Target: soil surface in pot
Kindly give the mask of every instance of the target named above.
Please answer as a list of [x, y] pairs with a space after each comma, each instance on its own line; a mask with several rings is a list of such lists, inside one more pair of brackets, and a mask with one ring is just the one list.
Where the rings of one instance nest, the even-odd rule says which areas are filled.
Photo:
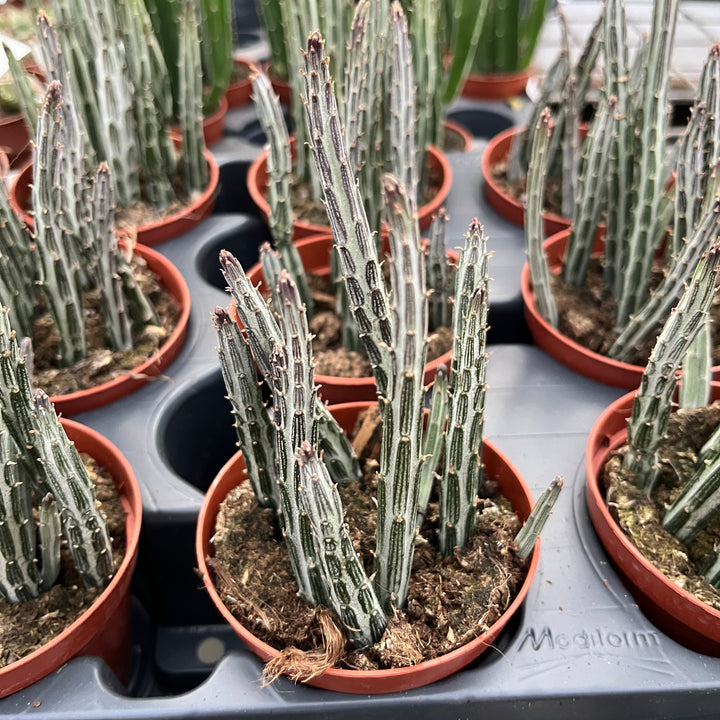
[[[273, 511], [257, 507], [248, 482], [243, 483], [229, 494], [219, 511], [214, 539], [215, 557], [211, 563], [220, 594], [230, 610], [252, 633], [277, 649], [294, 648], [283, 655], [295, 659], [295, 648], [310, 654], [297, 667], [300, 678], [311, 668], [321, 671], [331, 666], [362, 670], [381, 669], [409, 666], [445, 654], [484, 632], [509, 606], [524, 578], [524, 562], [517, 556], [514, 538], [521, 524], [506, 500], [497, 494], [494, 484], [489, 482], [479, 503], [478, 529], [468, 548], [444, 559], [436, 550], [437, 504], [431, 502], [416, 548], [407, 609], [395, 612], [381, 641], [365, 651], [353, 651], [327, 610], [309, 607], [299, 599], [285, 548], [276, 525]], [[375, 541], [375, 510], [377, 459], [379, 452], [379, 429], [377, 412], [374, 408], [351, 434], [365, 472], [363, 481], [339, 485], [353, 544], [371, 574]]]
[[[326, 207], [323, 201], [314, 198], [311, 184], [307, 182], [301, 182], [294, 175], [291, 184], [291, 203], [295, 220], [318, 226], [328, 226], [329, 222]], [[428, 179], [424, 193], [419, 205], [429, 203], [436, 195], [442, 183], [442, 179], [435, 170], [431, 170]]]
[[132, 350], [115, 352], [107, 348], [107, 338], [104, 320], [98, 308], [98, 292], [84, 293], [85, 327], [89, 357], [69, 367], [57, 369], [56, 362], [59, 339], [50, 316], [43, 306], [33, 325], [33, 385], [44, 390], [50, 396], [62, 395], [94, 387], [125, 373], [141, 364], [160, 347], [174, 330], [180, 315], [180, 308], [175, 300], [159, 282], [157, 276], [149, 270], [141, 258], [134, 256], [131, 265], [134, 277], [159, 316], [160, 325], [151, 325], [134, 336], [135, 346]]
[[605, 464], [602, 475], [608, 507], [623, 531], [650, 562], [677, 585], [707, 604], [720, 610], [720, 593], [697, 573], [707, 555], [720, 543], [720, 519], [716, 519], [686, 547], [662, 527], [661, 520], [664, 513], [694, 473], [697, 453], [720, 421], [720, 402], [707, 407], [691, 410], [679, 410], [671, 415], [666, 441], [659, 448], [660, 474], [655, 491], [649, 496], [635, 487], [633, 474], [622, 466], [622, 448], [613, 454]]
[[[604, 279], [602, 265], [599, 258], [592, 258], [584, 287], [579, 289], [564, 282], [560, 276], [551, 273], [551, 283], [560, 318], [558, 330], [567, 337], [589, 350], [606, 356], [618, 335], [615, 328], [616, 301], [610, 294]], [[631, 364], [645, 366], [655, 343], [657, 337], [663, 326], [659, 322], [654, 332], [649, 333], [645, 340], [637, 346], [632, 356], [626, 360]], [[712, 359], [713, 365], [720, 364], [720, 344], [716, 329], [720, 320], [720, 297], [716, 296], [711, 307], [712, 326], [713, 330]], [[657, 287], [662, 277], [662, 271], [656, 267], [651, 282], [651, 287]]]
[[[315, 372], [322, 375], [351, 378], [368, 377], [372, 375], [372, 368], [369, 360], [365, 353], [348, 349], [342, 342], [342, 319], [335, 310], [335, 301], [334, 288], [328, 280], [309, 273], [308, 278], [311, 294], [315, 304], [313, 315], [308, 319], [310, 332], [314, 335], [312, 346], [316, 363]], [[452, 330], [447, 327], [440, 327], [432, 330], [428, 336], [427, 363], [452, 349]]]
[[[526, 198], [526, 177], [523, 176], [511, 182], [507, 176], [508, 160], [503, 159], [491, 167], [492, 178], [502, 192], [523, 205]], [[546, 177], [544, 193], [543, 210], [562, 217], [562, 182], [560, 178], [554, 177]]]
[[[0, 667], [4, 667], [41, 647], [75, 621], [101, 593], [101, 589], [86, 589], [82, 585], [67, 548], [67, 540], [62, 541], [61, 569], [58, 581], [49, 591], [30, 601], [18, 604], [9, 604], [0, 598]], [[119, 498], [112, 477], [98, 466], [87, 454], [81, 455], [95, 488], [96, 496], [107, 519], [112, 543], [114, 567], [118, 569], [123, 559], [126, 545], [125, 528], [125, 513]]]

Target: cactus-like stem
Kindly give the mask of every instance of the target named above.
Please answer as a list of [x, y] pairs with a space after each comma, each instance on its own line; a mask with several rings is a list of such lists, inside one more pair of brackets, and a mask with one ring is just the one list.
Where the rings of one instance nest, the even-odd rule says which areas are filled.
[[308, 517], [314, 542], [316, 560], [326, 593], [327, 604], [332, 608], [341, 620], [352, 643], [357, 648], [364, 648], [379, 642], [387, 623], [387, 617], [355, 551], [343, 515], [343, 510], [337, 488], [332, 481], [324, 464], [319, 460], [315, 451], [310, 443], [304, 441], [297, 453], [297, 463], [299, 468], [302, 505]]
[[654, 4], [648, 66], [640, 112], [643, 119], [639, 137], [638, 198], [633, 212], [632, 232], [628, 240], [627, 266], [623, 276], [623, 286], [618, 302], [616, 322], [622, 328], [646, 297], [652, 263], [654, 259], [658, 237], [662, 237], [662, 229], [659, 224], [665, 181], [663, 171], [665, 130], [667, 123], [666, 111], [670, 58], [677, 18], [678, 0], [657, 0]]
[[449, 217], [442, 207], [434, 219], [429, 232], [427, 267], [427, 286], [430, 291], [429, 304], [429, 328], [447, 327], [451, 326], [451, 316], [452, 312], [451, 299], [453, 291], [453, 278], [446, 252], [446, 228]]
[[106, 521], [98, 507], [92, 483], [73, 443], [69, 441], [47, 396], [39, 390], [35, 397], [36, 434], [33, 440], [34, 449], [43, 465], [43, 490], [50, 493], [56, 502], [62, 526], [75, 567], [86, 587], [102, 587], [108, 582], [113, 572], [112, 550]]
[[31, 336], [33, 315], [38, 295], [36, 281], [36, 258], [29, 234], [10, 205], [7, 186], [3, 181], [0, 185], [0, 296], [5, 305], [9, 307], [18, 332], [26, 336]]
[[710, 395], [712, 375], [712, 323], [707, 317], [702, 328], [686, 353], [680, 382], [679, 399], [680, 407], [685, 408], [703, 407], [710, 402]]
[[209, 113], [216, 109], [230, 82], [233, 65], [233, 38], [232, 5], [231, 0], [204, 0], [197, 5], [201, 16], [202, 57], [203, 83], [208, 89], [204, 102], [204, 112]]
[[179, 117], [182, 139], [182, 163], [185, 192], [188, 196], [201, 191], [206, 187], [208, 179], [208, 167], [204, 156], [205, 146], [203, 128], [202, 72], [198, 26], [193, 4], [190, 0], [184, 0], [179, 27], [178, 64], [179, 68], [178, 85]]
[[212, 318], [218, 340], [217, 350], [228, 399], [231, 404], [239, 446], [243, 453], [248, 476], [257, 502], [262, 507], [278, 507], [278, 494], [274, 474], [274, 431], [265, 408], [259, 383], [256, 376], [255, 365], [247, 343], [240, 329], [223, 308], [216, 306]]
[[557, 476], [538, 499], [524, 525], [515, 537], [520, 557], [527, 558], [532, 550], [542, 530], [550, 516], [553, 507], [563, 487], [563, 477]]
[[[260, 123], [268, 139], [269, 147], [267, 162], [268, 176], [268, 201], [270, 208], [268, 222], [271, 234], [281, 259], [282, 267], [286, 268], [296, 285], [309, 315], [313, 313], [313, 304], [301, 258], [292, 240], [293, 232], [293, 214], [290, 187], [292, 164], [290, 149], [290, 141], [279, 101], [273, 90], [269, 80], [264, 73], [254, 72], [251, 78], [253, 89], [253, 98]], [[271, 289], [275, 287], [274, 283], [270, 282]]]
[[662, 526], [684, 544], [690, 543], [720, 512], [720, 447], [717, 443], [712, 449], [707, 445], [703, 448], [702, 461], [696, 464], [696, 472], [663, 515]]
[[62, 215], [64, 208], [62, 195], [58, 193], [56, 181], [62, 161], [60, 156], [65, 148], [67, 126], [62, 121], [61, 111], [62, 101], [60, 83], [50, 82], [39, 121], [34, 167], [32, 196], [35, 213], [35, 239], [41, 267], [40, 283], [60, 339], [58, 363], [62, 365], [70, 365], [84, 357], [86, 352], [83, 310], [78, 278], [79, 266], [76, 256], [69, 255], [62, 225], [56, 218]]
[[18, 105], [29, 128], [31, 137], [35, 136], [38, 119], [38, 102], [33, 91], [26, 71], [22, 64], [6, 44], [2, 43], [3, 50], [8, 63], [10, 72], [17, 97]]
[[419, 530], [424, 520], [434, 481], [437, 476], [436, 469], [441, 459], [443, 448], [445, 423], [447, 412], [447, 397], [448, 386], [447, 369], [445, 365], [440, 365], [437, 370], [435, 381], [433, 385], [429, 416], [427, 422], [423, 450], [423, 458], [420, 472], [416, 526]]
[[403, 187], [394, 176], [387, 175], [384, 179], [386, 214], [390, 228], [393, 333], [391, 347], [393, 372], [389, 375], [386, 392], [378, 391], [382, 424], [382, 439], [378, 485], [378, 503], [376, 541], [376, 572], [374, 580], [376, 591], [386, 609], [392, 606], [405, 607], [414, 548], [419, 491], [419, 471], [422, 460], [422, 435], [424, 395], [424, 373], [428, 316], [424, 254], [420, 247], [419, 229]]
[[133, 347], [132, 328], [123, 293], [123, 282], [117, 270], [117, 258], [119, 254], [114, 228], [114, 202], [109, 170], [104, 162], [98, 168], [93, 188], [92, 207], [92, 221], [96, 242], [92, 249], [94, 255], [92, 269], [95, 285], [100, 291], [100, 309], [104, 319], [111, 347], [115, 350], [128, 350]]
[[416, 133], [418, 129], [415, 110], [415, 83], [413, 73], [413, 62], [406, 19], [400, 4], [397, 0], [391, 5], [391, 22], [390, 41], [392, 45], [391, 61], [388, 65], [388, 84], [390, 88], [390, 115], [389, 119], [390, 165], [392, 172], [404, 187], [411, 215], [416, 215], [418, 206], [417, 195], [419, 183], [418, 168], [418, 154], [424, 159], [426, 146], [416, 147]]
[[705, 561], [699, 569], [699, 573], [712, 585], [717, 589], [720, 589], [720, 548], [716, 548], [713, 552], [708, 555]]
[[55, 583], [59, 575], [61, 566], [62, 524], [57, 504], [49, 492], [43, 497], [38, 511], [39, 519], [38, 526], [39, 548], [42, 582], [43, 588], [49, 588]]
[[450, 369], [448, 411], [440, 495], [439, 543], [441, 552], [447, 556], [456, 545], [462, 547], [473, 534], [476, 522], [477, 499], [481, 474], [481, 461], [487, 357], [486, 351], [488, 300], [488, 257], [483, 229], [475, 218], [470, 226], [456, 274], [456, 294], [453, 331], [453, 357]]
[[583, 147], [581, 160], [583, 168], [579, 181], [573, 220], [563, 263], [563, 273], [565, 281], [576, 286], [582, 286], [585, 280], [595, 239], [596, 232], [607, 203], [607, 184], [605, 180], [608, 170], [613, 137], [616, 133], [617, 115], [616, 111], [617, 99], [611, 96], [607, 101], [602, 100]]
[[32, 518], [32, 487], [29, 476], [23, 474], [23, 468], [19, 461], [19, 452], [16, 444], [2, 422], [3, 427], [0, 433], [0, 533], [0, 595], [9, 603], [23, 602], [39, 595], [43, 586], [43, 582], [36, 563], [36, 528]]
[[134, 88], [133, 98], [139, 157], [144, 181], [143, 192], [149, 203], [158, 208], [164, 208], [171, 204], [176, 197], [171, 178], [175, 177], [177, 166], [176, 154], [168, 129], [173, 117], [172, 94], [169, 75], [162, 52], [152, 28], [152, 23], [143, 0], [117, 0], [118, 24], [122, 34], [128, 75]]
[[349, 163], [328, 67], [328, 60], [323, 51], [323, 43], [319, 33], [312, 33], [308, 41], [308, 49], [305, 55], [305, 88], [304, 99], [312, 151], [325, 196], [327, 212], [346, 285], [348, 300], [360, 337], [373, 368], [380, 396], [388, 396], [388, 378], [394, 362], [391, 346], [394, 335], [387, 294], [378, 258], [377, 250], [353, 171]]
[[[702, 326], [715, 293], [716, 277], [720, 268], [720, 244], [716, 239], [711, 249], [707, 251], [698, 264], [688, 286], [661, 331], [642, 377], [640, 388], [635, 398], [628, 426], [628, 449], [624, 457], [624, 465], [636, 474], [636, 483], [639, 488], [649, 493], [654, 486], [657, 474], [656, 461], [657, 449], [665, 434], [671, 407], [671, 398], [676, 386], [676, 374], [683, 361], [684, 355]], [[720, 199], [717, 199], [710, 219], [714, 226], [717, 238], [720, 233]]]
[[550, 271], [543, 246], [544, 233], [542, 211], [547, 164], [547, 152], [552, 132], [551, 115], [547, 108], [540, 116], [538, 128], [534, 135], [531, 161], [528, 169], [527, 184], [527, 202], [525, 216], [525, 226], [527, 253], [531, 280], [538, 310], [542, 317], [554, 327], [558, 326], [558, 311], [551, 288]]
[[692, 273], [706, 249], [712, 245], [717, 236], [716, 217], [716, 210], [711, 207], [706, 212], [702, 221], [685, 243], [680, 254], [667, 268], [665, 276], [654, 292], [630, 320], [611, 346], [608, 355], [619, 360], [626, 360], [631, 354], [636, 346], [641, 343], [666, 316], [683, 291], [686, 280]]
[[[247, 333], [247, 337], [253, 356], [262, 376], [268, 378], [271, 374], [270, 357], [276, 345], [281, 345], [283, 341], [282, 334], [276, 320], [259, 291], [248, 280], [240, 263], [228, 251], [221, 251], [220, 258], [223, 273], [234, 301], [238, 315]], [[316, 398], [315, 406], [320, 436], [320, 446], [324, 453], [326, 461], [333, 470], [333, 476], [338, 482], [361, 477], [357, 459], [345, 434], [322, 402]]]
[[295, 455], [303, 443], [314, 444], [317, 434], [314, 412], [316, 391], [314, 383], [314, 362], [312, 358], [311, 339], [304, 310], [295, 286], [285, 271], [281, 275], [278, 290], [283, 344], [275, 346], [271, 359], [272, 372], [271, 383], [273, 398], [273, 424], [275, 428], [275, 454], [276, 476], [279, 486], [279, 498], [278, 515], [301, 597], [310, 604], [317, 604], [323, 600], [314, 570], [315, 554], [309, 520], [301, 505], [300, 496], [300, 469]]
[[272, 303], [275, 308], [280, 306], [278, 295], [277, 296], [278, 285], [283, 266], [278, 253], [272, 249], [269, 243], [263, 243], [260, 247], [259, 252], [259, 256], [266, 284], [270, 288], [272, 299]]
[[278, 0], [257, 0], [256, 6], [259, 12], [270, 46], [270, 53], [272, 65], [271, 69], [274, 76], [281, 79], [288, 79], [288, 68], [286, 42], [286, 28], [283, 16], [282, 3]]

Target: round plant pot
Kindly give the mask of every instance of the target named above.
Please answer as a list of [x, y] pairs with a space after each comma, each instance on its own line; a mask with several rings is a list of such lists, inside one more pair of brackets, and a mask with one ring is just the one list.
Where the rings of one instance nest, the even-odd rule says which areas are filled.
[[231, 82], [226, 91], [225, 96], [227, 103], [228, 109], [241, 107], [250, 104], [252, 92], [252, 84], [249, 78], [251, 70], [251, 63], [241, 58], [235, 58], [234, 63], [236, 71], [241, 69], [243, 74], [243, 79]]
[[[326, 375], [315, 373], [315, 382], [319, 386], [318, 395], [327, 403], [342, 403], [350, 401], [374, 401], [377, 396], [374, 376], [358, 377], [346, 377]], [[333, 239], [329, 233], [300, 239], [295, 244], [306, 271], [324, 278], [330, 278], [330, 258], [333, 251]], [[426, 385], [433, 383], [439, 366], [443, 364], [449, 367], [453, 353], [449, 351], [426, 364], [424, 378]], [[261, 264], [258, 263], [247, 271], [247, 277], [254, 286], [261, 284], [261, 292], [266, 284]], [[448, 250], [448, 262], [457, 262], [457, 254]]]
[[[484, 180], [484, 196], [491, 207], [503, 218], [520, 227], [524, 227], [524, 205], [517, 199], [506, 192], [493, 176], [493, 168], [500, 162], [508, 158], [514, 139], [524, 128], [512, 127], [499, 133], [490, 140], [482, 154], [481, 167]], [[543, 211], [543, 226], [546, 237], [570, 227], [570, 219], [561, 216], [547, 211]]]
[[[465, 667], [490, 647], [523, 602], [536, 571], [539, 558], [539, 544], [536, 544], [527, 566], [527, 574], [514, 600], [498, 620], [488, 631], [461, 647], [440, 657], [409, 667], [387, 670], [362, 670], [330, 669], [309, 681], [311, 685], [335, 691], [359, 694], [378, 694], [404, 691], [423, 686], [447, 677]], [[225, 606], [216, 589], [206, 559], [212, 555], [211, 539], [214, 533], [218, 508], [229, 492], [246, 478], [242, 454], [238, 452], [223, 467], [208, 490], [199, 515], [196, 538], [197, 561], [206, 587], [215, 605], [252, 652], [266, 662], [277, 655], [278, 651], [257, 638], [238, 621]], [[483, 466], [488, 476], [497, 482], [502, 493], [508, 499], [519, 518], [523, 521], [527, 518], [533, 504], [532, 498], [522, 478], [507, 458], [489, 441], [483, 440]], [[343, 428], [352, 428], [358, 414], [370, 404], [356, 402], [333, 406], [329, 409]]]
[[463, 87], [462, 96], [482, 100], [504, 100], [524, 94], [526, 86], [531, 74], [530, 68], [515, 72], [480, 75], [473, 74], [469, 75]]
[[203, 132], [205, 143], [209, 147], [217, 143], [222, 139], [224, 134], [225, 118], [229, 107], [229, 103], [226, 96], [224, 95], [219, 98], [217, 109], [203, 118]]
[[174, 265], [164, 256], [148, 247], [137, 245], [133, 251], [146, 262], [148, 268], [158, 277], [159, 281], [180, 306], [180, 315], [176, 326], [164, 343], [144, 362], [132, 369], [124, 372], [113, 379], [88, 389], [51, 397], [57, 412], [66, 415], [73, 415], [88, 411], [110, 403], [133, 392], [144, 385], [152, 378], [161, 374], [178, 355], [187, 334], [191, 303], [190, 293], [184, 278]]
[[[438, 149], [433, 146], [429, 146], [427, 156], [428, 167], [438, 183], [436, 193], [430, 202], [421, 206], [419, 210], [419, 222], [421, 230], [428, 228], [433, 217], [445, 202], [449, 193], [452, 182], [452, 171], [447, 157]], [[248, 168], [247, 183], [249, 194], [263, 215], [267, 219], [270, 211], [267, 195], [267, 184], [268, 180], [267, 163], [268, 151], [264, 150]], [[294, 231], [293, 236], [296, 240], [307, 236], [331, 232], [328, 224], [317, 225], [312, 223], [297, 220], [293, 222]], [[291, 148], [294, 148], [294, 138], [291, 138]]]
[[[460, 152], [469, 152], [472, 148], [474, 140], [473, 135], [467, 127], [460, 123], [452, 120], [445, 120], [443, 124], [445, 132], [445, 138], [447, 142], [448, 135], [453, 135], [458, 136], [460, 140], [457, 144], [462, 146], [458, 148]], [[447, 152], [447, 146], [443, 149]]]
[[10, 168], [9, 159], [7, 153], [0, 147], [0, 182], [5, 182]]
[[[531, 284], [529, 266], [527, 261], [522, 268], [520, 281], [526, 321], [535, 344], [560, 363], [580, 374], [602, 383], [625, 389], [638, 388], [644, 367], [618, 361], [590, 350], [575, 342], [548, 323], [538, 312]], [[564, 230], [547, 239], [543, 246], [552, 272], [559, 274], [562, 268], [564, 252], [571, 230]], [[597, 236], [595, 250], [601, 251], [601, 235]]]
[[0, 670], [0, 697], [4, 697], [24, 688], [53, 672], [73, 657], [83, 655], [96, 655], [103, 659], [120, 679], [127, 678], [130, 662], [130, 582], [137, 559], [142, 510], [141, 495], [134, 473], [127, 460], [111, 442], [94, 430], [71, 420], [62, 418], [61, 422], [70, 440], [74, 442], [79, 451], [88, 453], [95, 461], [112, 475], [126, 513], [126, 552], [118, 570], [107, 587], [84, 613], [61, 633], [37, 650]]
[[[679, 643], [698, 652], [720, 657], [720, 611], [702, 602], [675, 584], [645, 558], [620, 528], [608, 509], [600, 479], [602, 469], [611, 452], [627, 441], [626, 425], [631, 413], [635, 392], [630, 392], [612, 403], [598, 418], [589, 436], [586, 449], [586, 500], [591, 521], [601, 542], [614, 564], [622, 580], [646, 616], [662, 631]], [[713, 383], [712, 400], [720, 399], [720, 385]]]
[[[176, 212], [136, 227], [137, 243], [149, 246], [156, 245], [189, 231], [211, 214], [218, 194], [219, 178], [219, 167], [212, 153], [206, 150], [204, 155], [208, 164], [208, 184], [204, 191]], [[33, 220], [29, 209], [31, 205], [31, 187], [33, 175], [33, 165], [31, 161], [22, 167], [10, 188], [9, 197], [11, 206], [29, 227], [33, 227]]]
[[11, 161], [15, 161], [30, 152], [31, 148], [31, 143], [29, 130], [22, 114], [18, 113], [12, 115], [4, 116], [0, 116], [0, 145]]

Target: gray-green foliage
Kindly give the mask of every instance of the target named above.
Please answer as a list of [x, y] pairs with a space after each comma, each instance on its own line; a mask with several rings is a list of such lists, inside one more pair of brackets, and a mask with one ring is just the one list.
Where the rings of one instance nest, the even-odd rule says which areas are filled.
[[113, 574], [112, 552], [105, 519], [97, 505], [93, 487], [75, 446], [68, 439], [46, 395], [41, 391], [33, 395], [15, 334], [11, 328], [7, 308], [0, 310], [0, 363], [2, 367], [0, 391], [0, 519], [0, 594], [9, 602], [25, 601], [47, 590], [56, 579], [60, 556], [59, 533], [63, 534], [77, 571], [86, 587], [103, 587]]

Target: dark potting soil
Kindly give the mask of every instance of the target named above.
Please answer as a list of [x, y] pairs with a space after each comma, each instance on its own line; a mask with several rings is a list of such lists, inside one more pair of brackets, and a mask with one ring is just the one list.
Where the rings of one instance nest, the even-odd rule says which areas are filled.
[[[0, 667], [4, 667], [36, 650], [59, 634], [82, 614], [100, 594], [101, 590], [84, 588], [75, 569], [67, 547], [67, 542], [63, 539], [60, 577], [49, 591], [34, 599], [20, 604], [9, 604], [0, 598]], [[116, 571], [120, 566], [126, 550], [125, 513], [110, 475], [97, 465], [89, 456], [82, 454], [83, 461], [94, 485], [97, 499], [107, 519], [109, 531], [112, 539], [113, 560]]]
[[[372, 375], [372, 368], [369, 360], [364, 353], [348, 349], [342, 343], [342, 321], [335, 309], [335, 298], [332, 286], [328, 279], [309, 273], [308, 281], [315, 306], [313, 314], [308, 320], [310, 332], [314, 335], [312, 346], [316, 364], [315, 370], [316, 374], [338, 377], [355, 378], [368, 377]], [[432, 330], [428, 337], [427, 362], [434, 360], [452, 349], [452, 330], [446, 327], [440, 327]]]
[[[552, 291], [557, 304], [560, 321], [558, 328], [561, 333], [587, 349], [606, 356], [618, 335], [615, 328], [616, 301], [609, 293], [603, 275], [602, 265], [599, 258], [592, 258], [585, 284], [581, 289], [565, 283], [559, 275], [551, 274]], [[645, 366], [663, 325], [659, 323], [653, 332], [649, 333], [645, 340], [637, 346], [632, 356], [627, 360], [632, 364]], [[720, 298], [716, 295], [711, 310], [713, 334], [712, 357], [713, 366], [720, 363], [720, 345], [718, 341], [716, 329], [720, 320]], [[654, 273], [651, 285], [656, 286], [661, 280], [661, 272], [658, 268]]]
[[[523, 205], [526, 198], [526, 177], [521, 177], [514, 181], [510, 181], [507, 177], [508, 161], [504, 159], [494, 165], [491, 169], [492, 178], [498, 186], [504, 193]], [[560, 178], [546, 177], [543, 210], [557, 215], [562, 215], [562, 183]]]
[[32, 339], [34, 358], [32, 383], [34, 387], [42, 388], [50, 397], [92, 388], [125, 373], [141, 364], [155, 352], [167, 339], [176, 327], [180, 314], [180, 309], [176, 301], [160, 283], [156, 275], [149, 270], [142, 259], [134, 256], [131, 263], [134, 276], [160, 318], [160, 325], [150, 325], [134, 337], [135, 346], [132, 350], [114, 352], [107, 348], [107, 338], [104, 320], [98, 308], [98, 296], [96, 292], [86, 293], [84, 297], [85, 326], [88, 350], [87, 358], [67, 368], [56, 368], [56, 362], [59, 339], [48, 311], [41, 312], [34, 321]]
[[[517, 555], [514, 540], [520, 524], [507, 502], [490, 482], [478, 506], [478, 529], [469, 546], [444, 559], [436, 549], [437, 505], [432, 503], [417, 541], [407, 608], [397, 611], [380, 642], [365, 651], [354, 651], [346, 643], [330, 611], [309, 607], [298, 598], [296, 585], [272, 509], [259, 509], [246, 481], [229, 494], [219, 511], [213, 543], [215, 556], [210, 562], [222, 600], [248, 630], [283, 653], [297, 670], [298, 679], [333, 666], [355, 669], [380, 669], [408, 666], [445, 654], [487, 630], [509, 606], [525, 576], [524, 563]], [[375, 510], [377, 459], [377, 411], [364, 421], [371, 425], [357, 430], [358, 453], [364, 468], [363, 481], [339, 485], [348, 524], [356, 550], [371, 574], [375, 541]]]
[[720, 610], [720, 593], [697, 573], [707, 555], [720, 543], [720, 518], [716, 520], [686, 547], [662, 527], [661, 520], [666, 510], [692, 476], [698, 452], [720, 421], [720, 404], [716, 403], [708, 407], [691, 410], [679, 410], [671, 415], [667, 439], [659, 449], [660, 475], [655, 491], [649, 496], [636, 488], [634, 481], [634, 475], [622, 466], [623, 447], [610, 457], [603, 469], [602, 481], [605, 488], [608, 507], [621, 528], [645, 557], [674, 583], [713, 607]]

